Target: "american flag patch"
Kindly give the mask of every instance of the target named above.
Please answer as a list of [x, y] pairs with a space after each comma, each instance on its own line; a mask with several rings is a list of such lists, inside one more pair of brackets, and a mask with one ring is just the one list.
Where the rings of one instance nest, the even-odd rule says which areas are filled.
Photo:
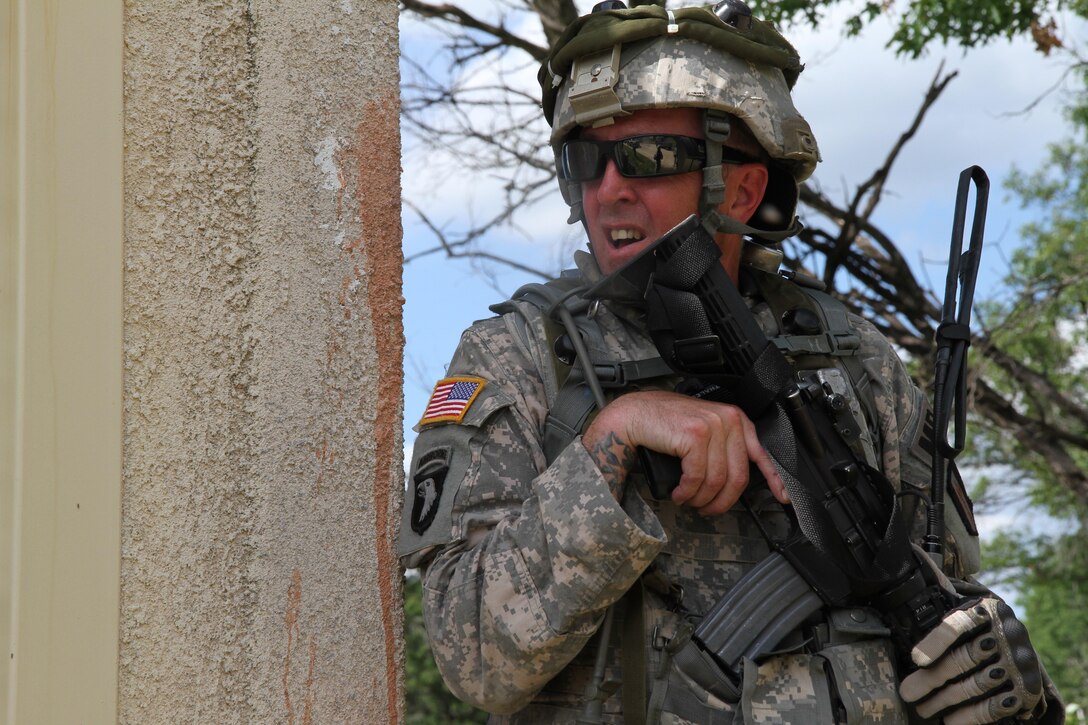
[[460, 422], [473, 402], [485, 386], [486, 381], [480, 378], [470, 377], [454, 377], [440, 380], [436, 385], [419, 425], [441, 422]]

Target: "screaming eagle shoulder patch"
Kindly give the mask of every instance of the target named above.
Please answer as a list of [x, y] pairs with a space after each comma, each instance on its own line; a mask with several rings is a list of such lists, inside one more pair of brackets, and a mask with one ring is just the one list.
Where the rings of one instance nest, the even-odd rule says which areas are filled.
[[486, 385], [486, 380], [476, 377], [451, 377], [440, 380], [436, 385], [419, 424], [420, 426], [441, 422], [460, 422]]
[[450, 448], [444, 447], [426, 453], [420, 458], [417, 471], [413, 479], [414, 493], [410, 523], [412, 530], [421, 535], [425, 533], [433, 521], [439, 509], [446, 476], [449, 470]]

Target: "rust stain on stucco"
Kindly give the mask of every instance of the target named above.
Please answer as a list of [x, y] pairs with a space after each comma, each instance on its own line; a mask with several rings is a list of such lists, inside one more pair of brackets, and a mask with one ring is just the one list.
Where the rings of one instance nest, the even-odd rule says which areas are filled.
[[361, 282], [361, 273], [358, 266], [354, 266], [351, 274], [345, 275], [342, 278], [340, 290], [338, 294], [338, 301], [343, 310], [344, 320], [351, 320], [352, 314], [350, 305], [354, 291]]
[[301, 573], [296, 567], [292, 572], [292, 579], [288, 589], [288, 601], [285, 616], [285, 623], [287, 631], [287, 646], [284, 660], [283, 681], [283, 691], [287, 712], [288, 724], [293, 725], [295, 718], [294, 710], [290, 695], [290, 668], [293, 646], [299, 634], [299, 628], [298, 619], [301, 601]]
[[347, 183], [343, 169], [343, 165], [339, 158], [340, 154], [338, 149], [333, 156], [337, 158], [337, 165], [336, 163], [338, 183], [336, 209], [336, 216], [338, 221], [343, 219], [343, 203], [344, 195]]
[[326, 439], [322, 439], [319, 445], [315, 447], [314, 452], [318, 462], [319, 467], [319, 471], [315, 486], [314, 494], [319, 494], [321, 491], [321, 486], [327, 473], [335, 462], [336, 458], [336, 450], [331, 447]]
[[[373, 326], [379, 374], [374, 431], [376, 447], [375, 491], [374, 495], [376, 548], [386, 656], [386, 683], [390, 723], [397, 724], [396, 643], [394, 639], [394, 622], [396, 583], [393, 578], [398, 572], [394, 550], [394, 531], [389, 518], [393, 486], [403, 475], [393, 468], [402, 384], [403, 325], [402, 320], [402, 268], [399, 161], [400, 157], [399, 120], [399, 98], [393, 93], [382, 99], [366, 102], [357, 130], [354, 150], [358, 172], [358, 190], [362, 228], [360, 239], [352, 247], [365, 247], [367, 302]], [[383, 149], [382, 159], [372, 158], [372, 149]]]
[[[302, 581], [300, 569], [294, 568], [288, 590], [288, 600], [284, 619], [287, 631], [287, 643], [282, 682], [288, 725], [295, 725], [295, 712], [290, 693], [290, 668], [294, 647], [300, 636], [299, 614], [301, 609]], [[302, 725], [312, 725], [315, 694], [313, 687], [317, 648], [311, 636], [309, 643], [309, 662], [303, 701]]]
[[304, 698], [302, 725], [312, 725], [313, 721], [313, 707], [315, 698], [314, 683], [314, 674], [316, 659], [316, 646], [311, 635], [309, 643], [309, 661], [306, 681], [305, 682], [306, 690]]

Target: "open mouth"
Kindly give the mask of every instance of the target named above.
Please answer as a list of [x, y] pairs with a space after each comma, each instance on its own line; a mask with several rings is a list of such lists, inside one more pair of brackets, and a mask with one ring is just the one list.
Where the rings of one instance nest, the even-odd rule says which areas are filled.
[[615, 229], [610, 231], [610, 240], [613, 248], [619, 248], [624, 246], [642, 241], [645, 237], [640, 233], [631, 229]]

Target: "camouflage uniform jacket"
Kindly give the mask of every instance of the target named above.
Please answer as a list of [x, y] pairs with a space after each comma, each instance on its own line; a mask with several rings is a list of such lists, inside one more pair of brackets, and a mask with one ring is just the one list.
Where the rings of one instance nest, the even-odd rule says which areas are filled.
[[[415, 445], [409, 486], [428, 486], [426, 503], [407, 501], [399, 550], [405, 567], [421, 567], [426, 625], [435, 660], [454, 694], [494, 714], [492, 723], [573, 723], [582, 711], [597, 647], [587, 647], [608, 608], [641, 581], [646, 665], [648, 691], [656, 687], [661, 723], [832, 722], [832, 706], [854, 722], [905, 722], [888, 643], [875, 616], [845, 639], [861, 641], [823, 651], [819, 660], [807, 655], [777, 657], [746, 674], [744, 708], [727, 706], [668, 668], [668, 643], [683, 623], [704, 615], [732, 584], [770, 551], [750, 516], [737, 510], [711, 519], [667, 501], [653, 501], [636, 478], [620, 505], [577, 436], [549, 465], [543, 450], [542, 433], [554, 391], [553, 359], [540, 311], [527, 303], [516, 312], [477, 322], [463, 334], [446, 378], [482, 381], [483, 385], [459, 421], [422, 425]], [[894, 485], [923, 485], [929, 480], [927, 457], [918, 447], [926, 403], [888, 343], [868, 322], [851, 318], [862, 341], [859, 356], [872, 389], [877, 420], [871, 422], [882, 468]], [[606, 302], [594, 318], [611, 355], [619, 361], [645, 360], [659, 355], [637, 315]], [[977, 565], [977, 539], [953, 532], [948, 574], [962, 577]], [[788, 524], [781, 508], [764, 488], [754, 492], [764, 525], [781, 536]], [[621, 680], [618, 626], [614, 628], [604, 691], [616, 688]], [[623, 722], [618, 693], [603, 701], [604, 722]], [[579, 252], [578, 264], [586, 278], [600, 277], [590, 257]], [[772, 319], [758, 305], [754, 310], [766, 327]], [[828, 694], [830, 680], [839, 682], [838, 693]], [[675, 380], [664, 379], [659, 387], [670, 389]]]

